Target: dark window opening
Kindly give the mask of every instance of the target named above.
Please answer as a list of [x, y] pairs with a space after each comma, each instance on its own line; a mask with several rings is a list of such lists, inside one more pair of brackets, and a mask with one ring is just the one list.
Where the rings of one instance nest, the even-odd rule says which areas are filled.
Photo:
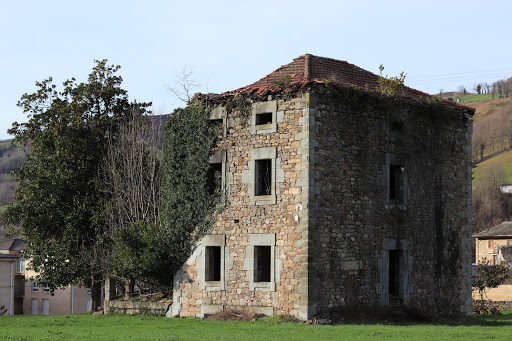
[[258, 125], [262, 125], [271, 124], [272, 122], [272, 113], [262, 113], [260, 114], [256, 114], [256, 120], [255, 124]]
[[403, 187], [404, 167], [400, 165], [390, 165], [389, 191], [389, 200], [395, 200], [399, 202], [403, 202]]
[[205, 251], [205, 281], [221, 281], [221, 246], [206, 246]]
[[400, 260], [401, 250], [390, 250], [389, 253], [389, 295], [395, 297], [400, 297], [400, 279], [401, 275], [400, 270]]
[[224, 131], [223, 130], [223, 119], [211, 119], [210, 122], [210, 126], [215, 130], [216, 134], [219, 138], [222, 138], [223, 136]]
[[272, 182], [271, 181], [272, 177], [272, 173], [271, 160], [269, 159], [262, 160], [256, 160], [255, 163], [256, 172], [255, 181], [255, 196], [270, 195], [271, 193]]
[[271, 282], [271, 246], [254, 246], [254, 282]]
[[222, 164], [220, 163], [212, 163], [209, 168], [208, 171], [208, 188], [209, 192], [211, 195], [220, 193], [222, 189]]

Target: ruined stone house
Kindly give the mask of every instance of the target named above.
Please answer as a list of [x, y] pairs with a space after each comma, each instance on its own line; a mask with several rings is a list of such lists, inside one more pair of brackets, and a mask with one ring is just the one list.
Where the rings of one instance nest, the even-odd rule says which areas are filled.
[[230, 308], [268, 314], [289, 314], [303, 319], [341, 309], [371, 309], [398, 305], [427, 313], [471, 313], [471, 141], [473, 109], [433, 98], [429, 95], [407, 87], [400, 88], [396, 96], [382, 96], [379, 76], [346, 62], [307, 54], [297, 58], [251, 85], [218, 95], [200, 96], [213, 109], [211, 123], [222, 126], [222, 138], [212, 159], [212, 171], [220, 175], [223, 187], [229, 194], [229, 205], [220, 215], [210, 235], [205, 237], [175, 279], [173, 304], [168, 316], [202, 316]]

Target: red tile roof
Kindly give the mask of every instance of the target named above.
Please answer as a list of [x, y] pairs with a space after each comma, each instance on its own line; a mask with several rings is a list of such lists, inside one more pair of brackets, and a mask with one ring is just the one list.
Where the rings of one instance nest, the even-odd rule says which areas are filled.
[[[222, 95], [232, 95], [238, 93], [242, 93], [258, 95], [262, 95], [283, 92], [283, 83], [286, 83], [287, 87], [300, 88], [316, 83], [323, 83], [330, 82], [340, 86], [351, 87], [367, 88], [371, 90], [376, 90], [379, 86], [377, 75], [345, 61], [306, 54], [294, 59], [291, 63], [282, 66], [262, 79], [252, 84], [233, 91], [228, 92]], [[407, 98], [417, 99], [434, 98], [431, 95], [408, 87], [404, 87], [403, 96]], [[447, 100], [442, 100], [443, 105], [451, 106], [468, 111], [473, 114], [475, 109], [455, 104]]]

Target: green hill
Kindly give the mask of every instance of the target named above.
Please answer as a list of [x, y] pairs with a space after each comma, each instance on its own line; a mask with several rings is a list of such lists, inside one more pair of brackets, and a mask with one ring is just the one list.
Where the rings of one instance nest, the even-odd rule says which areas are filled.
[[503, 167], [505, 174], [505, 178], [503, 182], [507, 184], [512, 184], [512, 149], [511, 151], [505, 152], [497, 156], [480, 163], [473, 169], [473, 186], [477, 185], [479, 181], [481, 181], [483, 175], [488, 171], [490, 167], [497, 165]]

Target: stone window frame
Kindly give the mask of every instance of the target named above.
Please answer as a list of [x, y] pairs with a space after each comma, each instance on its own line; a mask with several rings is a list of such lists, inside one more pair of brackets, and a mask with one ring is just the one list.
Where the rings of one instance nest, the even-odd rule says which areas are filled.
[[[248, 163], [248, 170], [243, 170], [242, 177], [242, 182], [248, 185], [248, 193], [251, 205], [261, 205], [276, 204], [276, 196], [278, 192], [277, 184], [284, 181], [284, 171], [280, 168], [281, 160], [277, 158], [277, 147], [266, 147], [264, 148], [257, 148], [251, 149], [251, 157]], [[271, 177], [271, 195], [261, 195], [257, 196], [255, 195], [256, 167], [256, 160], [262, 160], [265, 159], [271, 159], [271, 168], [272, 172]]]
[[396, 250], [401, 251], [400, 264], [399, 263], [400, 271], [400, 280], [399, 295], [404, 304], [408, 302], [410, 287], [409, 289], [408, 280], [409, 274], [408, 270], [410, 266], [407, 255], [408, 244], [406, 239], [390, 238], [384, 238], [383, 247], [379, 261], [380, 283], [381, 305], [389, 305], [390, 302], [389, 297], [390, 264], [389, 259], [390, 251]]
[[227, 161], [227, 152], [225, 151], [218, 151], [213, 153], [210, 157], [209, 163], [212, 164], [221, 164], [221, 192], [224, 193], [226, 192], [228, 183], [227, 182], [227, 169], [226, 165]]
[[[225, 290], [225, 284], [226, 280], [225, 276], [226, 262], [226, 256], [225, 235], [206, 235], [201, 241], [199, 247], [201, 251], [196, 263], [197, 271], [197, 278], [200, 290], [212, 291], [216, 291]], [[221, 254], [220, 255], [220, 281], [205, 281], [206, 267], [206, 246], [216, 246], [220, 247]]]
[[[274, 101], [260, 102], [252, 104], [251, 127], [252, 134], [262, 134], [273, 133], [277, 132], [277, 102], [275, 99]], [[256, 125], [257, 118], [256, 118], [258, 114], [263, 114], [266, 113], [272, 113], [272, 122], [268, 124], [262, 125]]]
[[211, 112], [210, 116], [210, 120], [222, 120], [222, 136], [219, 137], [226, 138], [227, 134], [227, 112], [225, 107], [221, 106], [214, 108]]
[[[396, 207], [401, 210], [405, 210], [407, 207], [409, 196], [408, 174], [407, 169], [406, 158], [404, 155], [389, 153], [385, 153], [385, 163], [383, 166], [383, 184], [385, 188], [385, 209], [392, 209]], [[391, 181], [390, 182], [391, 172], [391, 165], [402, 166], [403, 170], [401, 187], [402, 195], [402, 200], [398, 201], [395, 199], [390, 199]]]
[[[276, 234], [249, 234], [249, 245], [246, 246], [246, 255], [244, 261], [244, 268], [247, 272], [247, 278], [249, 282], [249, 290], [251, 291], [276, 292], [276, 285], [279, 281], [280, 273], [279, 259], [277, 259], [278, 252], [278, 248], [276, 245]], [[270, 260], [271, 258], [270, 282], [254, 282], [255, 261], [254, 252], [256, 246], [271, 246], [271, 251]]]

